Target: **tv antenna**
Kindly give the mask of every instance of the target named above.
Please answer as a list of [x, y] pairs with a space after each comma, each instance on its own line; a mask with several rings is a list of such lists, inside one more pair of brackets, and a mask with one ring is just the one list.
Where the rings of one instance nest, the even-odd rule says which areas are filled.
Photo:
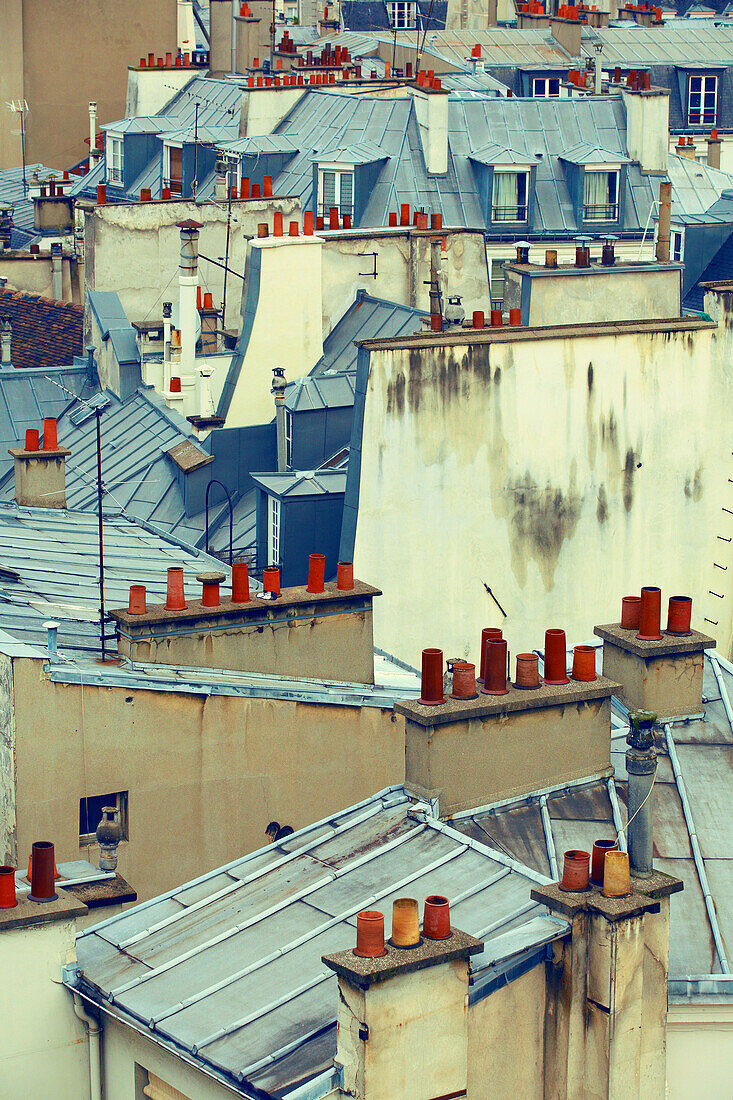
[[13, 113], [19, 115], [20, 121], [19, 129], [12, 132], [20, 135], [21, 141], [22, 173], [23, 179], [23, 190], [24, 198], [27, 198], [26, 162], [25, 155], [25, 118], [28, 112], [28, 105], [25, 99], [6, 101], [6, 108]]

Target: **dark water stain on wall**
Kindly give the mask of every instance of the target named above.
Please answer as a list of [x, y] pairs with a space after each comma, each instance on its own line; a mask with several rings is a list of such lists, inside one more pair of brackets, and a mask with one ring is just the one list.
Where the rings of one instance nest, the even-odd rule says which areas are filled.
[[535, 558], [547, 591], [554, 584], [554, 574], [564, 541], [573, 535], [579, 520], [582, 504], [582, 494], [577, 492], [573, 478], [568, 489], [564, 490], [548, 484], [541, 489], [527, 473], [521, 481], [508, 485], [507, 489], [512, 498], [512, 512], [510, 518], [510, 534], [514, 567], [518, 577], [526, 579], [526, 558]]
[[691, 499], [696, 502], [701, 499], [703, 491], [703, 484], [702, 479], [703, 469], [700, 465], [696, 470], [693, 476], [688, 476], [684, 482], [684, 493], [687, 499]]
[[594, 376], [594, 371], [592, 362], [589, 362], [587, 372], [587, 384], [589, 396], [593, 392]]
[[604, 484], [601, 484], [598, 489], [597, 504], [597, 518], [599, 523], [604, 524], [608, 516], [608, 502], [606, 489]]
[[633, 480], [636, 467], [636, 457], [633, 449], [627, 449], [624, 466], [622, 497], [625, 508], [627, 512], [631, 509], [633, 502]]
[[394, 378], [389, 381], [387, 389], [387, 414], [395, 413], [399, 416], [403, 416], [405, 405], [405, 377], [403, 372], [399, 371]]

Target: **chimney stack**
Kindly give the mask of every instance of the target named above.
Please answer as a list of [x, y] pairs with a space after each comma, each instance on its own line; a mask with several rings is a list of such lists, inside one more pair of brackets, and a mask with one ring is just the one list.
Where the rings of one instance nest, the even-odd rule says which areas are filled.
[[630, 713], [630, 726], [627, 738], [626, 764], [628, 777], [628, 808], [629, 822], [627, 839], [631, 873], [641, 877], [651, 876], [653, 869], [653, 796], [652, 791], [657, 765], [657, 756], [654, 744], [654, 726], [657, 716], [650, 712], [639, 711]]
[[671, 212], [671, 182], [667, 180], [660, 180], [658, 230], [656, 248], [656, 260], [661, 263], [670, 263], [670, 234]]
[[10, 448], [9, 453], [14, 459], [15, 489], [15, 500], [21, 507], [66, 508], [65, 481], [65, 459], [72, 452], [58, 445], [56, 419], [45, 419], [42, 444], [39, 448], [39, 434], [37, 430], [27, 430], [24, 448]]
[[704, 650], [715, 646], [715, 639], [691, 629], [691, 600], [687, 597], [670, 597], [667, 630], [661, 631], [659, 588], [644, 588], [638, 604], [627, 604], [623, 609], [622, 622], [597, 626], [593, 632], [603, 639], [603, 674], [619, 683], [617, 694], [623, 704], [631, 711], [637, 709], [652, 713], [665, 720], [702, 715], [703, 666]]
[[11, 244], [13, 225], [13, 215], [14, 207], [9, 204], [0, 204], [0, 250], [6, 250], [10, 248]]
[[273, 371], [272, 393], [275, 399], [276, 419], [277, 463], [278, 473], [286, 472], [288, 468], [286, 421], [285, 392], [287, 385], [283, 368], [275, 367]]
[[0, 317], [0, 364], [4, 367], [12, 367], [12, 319], [10, 315], [4, 315]]
[[626, 85], [619, 88], [626, 113], [627, 131], [627, 151], [630, 158], [638, 163], [642, 172], [666, 174], [668, 166], [669, 138], [669, 90], [665, 88], [651, 87], [642, 89]]
[[720, 170], [722, 141], [718, 136], [718, 131], [714, 128], [711, 132], [710, 136], [707, 140], [707, 163], [709, 167]]
[[[197, 307], [198, 263], [198, 242], [201, 223], [188, 219], [177, 224], [180, 230], [179, 301], [179, 319], [181, 347], [179, 372], [183, 389], [190, 391], [196, 389], [196, 347], [199, 317]], [[184, 409], [188, 410], [184, 399]]]
[[90, 165], [93, 161], [93, 156], [96, 149], [97, 110], [97, 103], [94, 101], [89, 101], [89, 134], [90, 156]]
[[62, 249], [62, 244], [54, 241], [51, 245], [52, 290], [52, 297], [57, 301], [63, 301]]
[[468, 1084], [469, 957], [483, 951], [483, 942], [450, 926], [448, 899], [434, 894], [425, 900], [422, 936], [418, 924], [418, 901], [404, 897], [393, 902], [392, 936], [385, 941], [383, 914], [371, 909], [358, 914], [355, 948], [323, 957], [324, 964], [338, 975], [337, 1045], [336, 1062], [343, 1067], [343, 1092], [360, 1100], [425, 1100], [429, 1097], [465, 1097]]

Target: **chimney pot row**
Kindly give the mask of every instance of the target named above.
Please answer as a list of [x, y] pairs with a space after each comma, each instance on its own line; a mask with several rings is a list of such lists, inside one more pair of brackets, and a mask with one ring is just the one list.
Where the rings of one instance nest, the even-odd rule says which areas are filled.
[[[648, 586], [641, 589], [641, 596], [627, 596], [622, 598], [621, 628], [636, 631], [636, 637], [642, 640], [662, 640], [661, 625], [661, 591], [658, 587]], [[666, 633], [675, 636], [688, 636], [691, 632], [692, 598], [688, 596], [669, 596]]]
[[[398, 898], [393, 901], [391, 946], [404, 950], [418, 948], [422, 942], [420, 930], [418, 901], [413, 898]], [[365, 910], [357, 914], [357, 925], [356, 946], [352, 951], [355, 956], [363, 958], [378, 958], [386, 955], [384, 920], [384, 914], [375, 910]], [[445, 940], [451, 937], [450, 905], [448, 897], [433, 894], [425, 898], [423, 914], [422, 937], [434, 940]]]

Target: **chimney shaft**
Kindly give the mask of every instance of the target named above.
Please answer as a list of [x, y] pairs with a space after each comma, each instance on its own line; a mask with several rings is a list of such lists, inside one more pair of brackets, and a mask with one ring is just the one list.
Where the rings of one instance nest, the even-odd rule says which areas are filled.
[[57, 301], [63, 301], [62, 253], [62, 245], [58, 242], [54, 242], [51, 246], [52, 289], [52, 296]]
[[272, 393], [275, 399], [276, 417], [276, 429], [277, 451], [278, 472], [285, 472], [288, 468], [286, 425], [285, 390], [287, 385], [283, 368], [278, 367], [273, 369]]
[[662, 180], [660, 184], [659, 213], [658, 231], [656, 249], [656, 260], [661, 263], [668, 263], [670, 259], [670, 232], [671, 210], [671, 185], [670, 181]]
[[97, 111], [97, 103], [94, 101], [89, 101], [89, 129], [90, 151], [90, 158], [96, 147], [96, 133]]
[[0, 345], [1, 347], [0, 360], [2, 367], [10, 367], [12, 364], [11, 354], [12, 334], [12, 318], [8, 315], [3, 315], [0, 319]]
[[66, 508], [65, 481], [65, 459], [71, 452], [67, 449], [59, 446], [56, 439], [56, 421], [49, 419], [44, 421], [44, 440], [41, 449], [29, 450], [26, 446], [10, 449], [8, 453], [14, 458], [15, 499], [21, 507], [55, 508]]
[[190, 220], [179, 224], [181, 240], [179, 274], [180, 316], [179, 320], [181, 341], [180, 374], [190, 385], [195, 383], [195, 368], [197, 329], [197, 314], [196, 291], [198, 280], [198, 243], [200, 224]]
[[627, 841], [631, 871], [638, 876], [649, 876], [653, 869], [653, 797], [651, 793], [657, 766], [653, 732], [656, 717], [652, 712], [638, 711], [630, 714], [630, 727], [627, 743], [626, 762], [628, 777], [628, 807], [629, 821]]
[[171, 328], [172, 306], [172, 302], [163, 302], [164, 347], [164, 390], [167, 392], [170, 388], [171, 366]]

